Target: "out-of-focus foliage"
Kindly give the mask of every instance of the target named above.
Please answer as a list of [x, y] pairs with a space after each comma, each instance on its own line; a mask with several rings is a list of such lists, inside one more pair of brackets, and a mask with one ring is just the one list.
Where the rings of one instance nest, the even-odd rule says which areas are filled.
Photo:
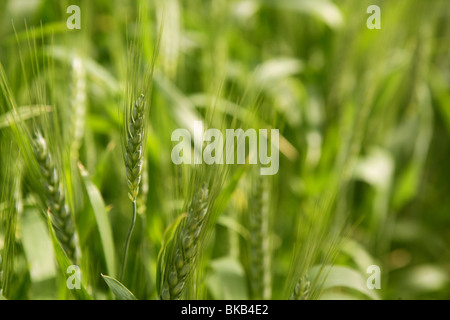
[[[189, 168], [171, 163], [171, 133], [178, 128], [191, 129], [196, 119], [216, 128], [280, 128], [280, 172], [267, 178], [268, 236], [269, 278], [265, 283], [269, 298], [288, 299], [298, 279], [308, 272], [313, 287], [309, 298], [336, 299], [450, 299], [450, 2], [443, 0], [375, 1], [347, 0], [162, 0], [158, 1], [94, 0], [59, 1], [47, 0], [1, 0], [0, 5], [0, 62], [3, 67], [0, 100], [0, 263], [2, 295], [9, 299], [113, 298], [111, 291], [123, 298], [154, 299], [158, 297], [158, 255], [194, 189]], [[222, 177], [216, 215], [198, 261], [196, 298], [249, 299], [257, 297], [252, 293], [249, 224], [254, 171], [234, 164]], [[99, 275], [118, 276], [122, 250], [131, 217], [121, 145], [122, 127], [120, 112], [126, 80], [126, 61], [130, 40], [150, 30], [142, 48], [142, 64], [151, 64], [159, 34], [161, 38], [154, 77], [142, 192], [123, 286], [113, 278]], [[54, 151], [62, 153], [60, 161], [80, 240], [83, 295], [73, 297], [65, 290], [66, 280], [60, 270], [67, 262], [32, 191], [37, 179], [28, 178], [30, 165], [25, 151], [28, 139], [19, 140], [22, 128], [32, 131], [42, 113], [49, 117], [47, 133], [55, 142]], [[381, 272], [381, 290], [369, 290], [366, 285], [368, 266], [379, 265]], [[68, 5], [78, 5], [81, 10], [81, 30], [67, 30]], [[374, 4], [381, 8], [381, 29], [369, 29], [367, 7]], [[329, 276], [319, 285], [318, 269]]]

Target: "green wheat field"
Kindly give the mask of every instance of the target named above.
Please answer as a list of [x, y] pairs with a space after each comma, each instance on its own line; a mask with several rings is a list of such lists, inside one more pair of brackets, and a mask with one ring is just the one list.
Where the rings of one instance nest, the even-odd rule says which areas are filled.
[[[261, 300], [450, 299], [450, 1], [441, 0], [136, 0], [0, 0], [0, 299], [14, 300], [117, 299]], [[212, 149], [207, 141], [190, 141], [182, 151], [183, 163], [173, 162], [176, 129], [194, 137], [197, 123], [223, 134], [229, 129], [260, 132], [257, 142], [271, 141], [267, 151], [278, 170], [273, 174], [260, 174], [270, 164], [252, 156], [248, 145], [239, 162], [238, 145], [218, 144], [214, 157], [231, 150], [236, 158], [233, 163], [187, 162]], [[251, 143], [247, 134], [242, 141]]]

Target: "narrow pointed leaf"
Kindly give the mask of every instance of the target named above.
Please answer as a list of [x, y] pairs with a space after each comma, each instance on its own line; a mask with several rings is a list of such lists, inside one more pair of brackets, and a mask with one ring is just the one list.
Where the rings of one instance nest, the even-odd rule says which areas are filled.
[[137, 300], [133, 293], [117, 280], [109, 276], [101, 274], [106, 283], [114, 294], [117, 299], [120, 300]]
[[89, 199], [89, 201], [93, 210], [101, 241], [106, 263], [107, 271], [110, 275], [116, 275], [115, 260], [115, 256], [114, 245], [111, 226], [107, 215], [106, 208], [105, 204], [101, 195], [98, 189], [92, 182], [89, 178], [87, 173], [80, 163], [79, 168], [84, 184], [85, 189]]

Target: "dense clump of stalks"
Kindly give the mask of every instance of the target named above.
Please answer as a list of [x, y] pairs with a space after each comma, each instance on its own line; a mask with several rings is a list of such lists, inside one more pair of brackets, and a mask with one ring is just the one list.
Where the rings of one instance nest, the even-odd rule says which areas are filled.
[[194, 196], [183, 224], [179, 226], [174, 240], [175, 242], [168, 257], [163, 277], [160, 298], [164, 300], [177, 300], [181, 299], [190, 275], [192, 274], [199, 247], [199, 238], [205, 228], [205, 224], [208, 211], [208, 197], [209, 193], [207, 185], [203, 185]]
[[78, 241], [72, 216], [69, 207], [66, 202], [64, 189], [60, 180], [59, 173], [49, 149], [46, 141], [40, 132], [36, 132], [33, 143], [33, 151], [39, 167], [45, 200], [51, 223], [55, 230], [55, 234], [63, 249], [71, 261], [75, 264], [78, 260], [79, 256]]
[[249, 222], [249, 262], [250, 272], [249, 276], [250, 280], [251, 294], [254, 299], [270, 299], [270, 268], [269, 227], [268, 229], [269, 222], [268, 191], [267, 184], [264, 178], [258, 175], [252, 188], [252, 192], [250, 201]]
[[309, 296], [311, 285], [311, 283], [307, 274], [303, 275], [305, 276], [300, 277], [295, 286], [290, 298], [290, 300], [307, 300]]

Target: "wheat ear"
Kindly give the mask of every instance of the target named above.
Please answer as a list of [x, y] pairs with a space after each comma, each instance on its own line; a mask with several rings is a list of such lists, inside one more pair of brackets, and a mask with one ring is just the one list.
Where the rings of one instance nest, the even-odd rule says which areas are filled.
[[303, 275], [305, 276], [300, 277], [295, 286], [291, 296], [290, 300], [307, 300], [309, 296], [311, 284], [309, 278], [307, 274]]
[[183, 226], [177, 230], [177, 234], [174, 249], [165, 269], [164, 278], [160, 298], [164, 300], [179, 300], [182, 296], [187, 281], [194, 268], [195, 260], [198, 252], [199, 242], [199, 238], [204, 228], [206, 218], [208, 209], [208, 189], [205, 184], [193, 198], [189, 211]]
[[70, 260], [74, 263], [77, 262], [79, 253], [78, 246], [78, 241], [73, 220], [68, 206], [65, 199], [64, 189], [60, 180], [58, 170], [54, 163], [52, 156], [49, 151], [46, 140], [38, 131], [34, 139], [34, 154], [38, 163], [41, 175], [41, 181], [44, 190], [46, 203], [52, 225], [55, 230], [56, 237]]
[[139, 192], [139, 186], [141, 179], [142, 169], [143, 165], [144, 147], [145, 125], [145, 111], [144, 96], [142, 93], [132, 108], [132, 109], [129, 121], [128, 123], [125, 161], [127, 180], [129, 191], [129, 196], [131, 201], [135, 202]]
[[136, 206], [137, 197], [139, 193], [139, 186], [141, 181], [142, 173], [144, 152], [145, 122], [145, 109], [144, 96], [142, 93], [132, 108], [126, 130], [127, 139], [126, 142], [125, 163], [127, 180], [129, 190], [128, 194], [133, 206], [133, 211], [131, 224], [126, 239], [122, 264], [122, 269], [120, 279], [123, 280], [125, 271], [129, 245], [136, 220], [137, 209]]

